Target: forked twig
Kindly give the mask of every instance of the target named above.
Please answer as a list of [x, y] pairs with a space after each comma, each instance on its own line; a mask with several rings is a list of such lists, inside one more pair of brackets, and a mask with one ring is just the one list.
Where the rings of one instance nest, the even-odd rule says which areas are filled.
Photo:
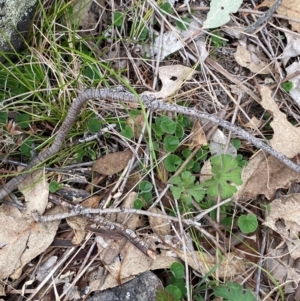
[[120, 87], [116, 88], [108, 89], [88, 89], [82, 92], [72, 103], [65, 119], [52, 144], [48, 149], [41, 153], [27, 165], [23, 173], [10, 180], [0, 191], [0, 202], [2, 202], [11, 192], [17, 188], [20, 183], [24, 180], [32, 168], [40, 164], [56, 154], [61, 149], [72, 126], [79, 114], [81, 109], [87, 100], [92, 99], [102, 99], [125, 102], [137, 103], [141, 103], [147, 108], [154, 111], [165, 111], [178, 113], [204, 120], [209, 121], [220, 126], [229, 131], [234, 132], [237, 136], [250, 142], [258, 148], [275, 157], [284, 164], [300, 174], [300, 167], [282, 154], [275, 150], [265, 142], [256, 138], [244, 130], [220, 118], [210, 114], [201, 112], [193, 108], [189, 108], [173, 104], [168, 103], [146, 95], [137, 96]]

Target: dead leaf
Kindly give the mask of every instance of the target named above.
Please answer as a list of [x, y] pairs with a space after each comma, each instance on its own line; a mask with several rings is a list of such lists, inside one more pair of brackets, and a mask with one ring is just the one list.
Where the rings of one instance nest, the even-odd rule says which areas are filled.
[[[21, 275], [22, 269], [24, 266], [34, 258], [46, 250], [52, 242], [56, 234], [60, 222], [59, 220], [51, 222], [34, 224], [34, 228], [31, 221], [23, 217], [21, 212], [18, 209], [2, 205], [0, 209], [0, 222], [1, 226], [0, 237], [0, 246], [3, 246], [0, 253], [0, 280], [9, 277], [16, 279]], [[47, 212], [47, 215], [59, 213], [60, 209], [57, 207]]]
[[279, 160], [272, 156], [266, 155], [261, 152], [256, 155], [250, 159], [247, 166], [243, 168], [242, 177], [243, 185], [238, 187], [238, 191], [235, 197], [240, 201], [246, 201], [250, 199], [256, 199], [259, 194], [265, 195], [268, 200], [273, 199], [275, 195], [277, 189], [282, 188], [288, 188], [292, 182], [300, 182], [300, 174], [292, 170], [282, 163]]
[[[243, 274], [245, 271], [245, 263], [242, 258], [239, 257], [232, 252], [223, 256], [218, 268], [219, 277], [226, 279], [230, 279], [232, 277]], [[202, 252], [195, 251], [191, 254], [187, 252], [187, 259], [188, 265], [197, 271], [203, 274], [210, 273], [217, 263], [214, 256], [208, 255]], [[184, 250], [172, 249], [183, 261], [185, 261]]]
[[[152, 48], [154, 56], [161, 61], [167, 56], [185, 47], [185, 40], [189, 39], [197, 34], [199, 37], [199, 29], [202, 25], [197, 21], [193, 19], [189, 25], [187, 30], [176, 32], [172, 29], [163, 33], [163, 35], [159, 34], [155, 40]], [[206, 43], [204, 37], [203, 39], [194, 39], [194, 44], [197, 48], [198, 58], [202, 63], [208, 55], [208, 51], [206, 49]], [[150, 51], [148, 51], [148, 56], [150, 56]], [[158, 54], [160, 57], [158, 58]]]
[[[125, 225], [127, 229], [128, 228], [132, 230], [134, 230], [140, 227], [144, 226], [144, 224], [142, 220], [138, 214], [126, 213], [119, 213], [117, 216], [117, 223]], [[123, 208], [134, 208], [134, 203], [137, 198], [138, 198], [138, 194], [136, 192], [132, 192], [128, 194], [128, 195], [121, 205], [120, 207]]]
[[[158, 235], [159, 237], [163, 237], [166, 235], [170, 235], [171, 233], [171, 227], [167, 220], [162, 218], [149, 216], [149, 222], [150, 226], [154, 233]], [[157, 208], [155, 206], [148, 211], [160, 214], [163, 214], [163, 212]]]
[[191, 78], [192, 75], [196, 72], [194, 69], [187, 67], [183, 65], [167, 65], [169, 66], [165, 66], [159, 67], [159, 77], [162, 83], [162, 87], [161, 91], [157, 92], [151, 92], [147, 91], [141, 94], [144, 95], [152, 95], [157, 98], [163, 98], [163, 99], [168, 97], [175, 93], [181, 86], [183, 82]]
[[[299, 4], [298, 0], [283, 0], [277, 11], [278, 14], [285, 16], [289, 18], [300, 19], [300, 11]], [[257, 9], [261, 7], [271, 7], [275, 4], [273, 0], [264, 0], [260, 5], [256, 6], [256, 10]], [[295, 31], [300, 32], [300, 24], [299, 22], [289, 21], [289, 24], [292, 26], [292, 30]]]
[[[92, 32], [96, 32], [95, 24], [97, 24], [98, 20], [98, 15], [92, 10], [93, 6], [92, 5], [94, 1], [86, 0], [82, 0], [84, 1], [72, 1], [71, 3], [73, 10], [73, 15], [72, 13], [73, 18], [71, 18], [71, 22], [75, 24], [80, 26], [83, 30], [89, 30]], [[100, 5], [100, 1], [96, 0], [95, 2], [99, 2], [98, 4]]]
[[102, 157], [95, 162], [92, 168], [92, 170], [104, 175], [112, 175], [121, 171], [126, 167], [128, 163], [132, 156], [132, 152], [128, 148], [127, 150], [119, 152], [112, 153]]
[[49, 185], [45, 178], [45, 175], [43, 171], [35, 171], [21, 183], [18, 188], [23, 194], [25, 198], [26, 204], [26, 208], [22, 215], [24, 217], [28, 217], [31, 221], [31, 215], [33, 211], [37, 211], [39, 214], [43, 214], [48, 203], [49, 189]]
[[299, 239], [300, 225], [300, 194], [296, 193], [297, 194], [291, 194], [281, 198], [276, 199], [270, 203], [270, 209], [265, 221], [263, 224], [268, 227], [280, 234], [280, 235], [288, 246], [290, 256], [294, 259], [300, 258], [300, 243]]
[[240, 66], [248, 68], [248, 69], [254, 73], [259, 74], [268, 74], [272, 72], [266, 62], [262, 61], [254, 51], [255, 50], [249, 51], [249, 47], [248, 45], [248, 50], [245, 42], [239, 41], [236, 52], [234, 53], [234, 57], [236, 61]]
[[274, 131], [273, 137], [270, 141], [271, 146], [277, 151], [282, 153], [289, 158], [292, 158], [297, 155], [300, 151], [300, 128], [294, 127], [287, 119], [285, 114], [279, 110], [279, 109], [273, 98], [271, 96], [271, 91], [269, 87], [263, 86], [261, 89], [261, 94], [262, 98], [261, 105], [272, 114], [273, 120], [270, 124]]
[[[34, 258], [47, 249], [52, 242], [56, 233], [60, 220], [48, 223], [35, 223], [30, 213], [35, 210], [42, 214], [44, 213], [48, 200], [49, 191], [47, 182], [45, 179], [43, 171], [36, 171], [19, 185], [19, 189], [24, 195], [26, 203], [25, 205], [26, 209], [21, 212], [17, 209], [10, 206], [2, 205], [0, 208], [0, 222], [1, 226], [0, 237], [0, 246], [3, 246], [0, 253], [0, 280], [9, 277], [16, 279], [20, 276], [23, 267]], [[50, 212], [55, 213], [59, 213], [59, 208], [55, 208]]]
[[287, 40], [287, 43], [283, 51], [282, 56], [282, 60], [284, 61], [284, 65], [286, 64], [288, 60], [292, 57], [296, 57], [296, 56], [300, 55], [300, 36], [296, 34], [294, 34], [290, 32], [284, 32], [285, 35]]
[[[290, 89], [289, 94], [298, 105], [299, 107], [300, 105], [300, 74], [299, 74], [290, 79], [289, 81], [292, 82], [293, 86], [291, 90]], [[295, 72], [300, 70], [300, 62], [295, 62], [286, 68], [287, 76]]]
[[205, 145], [207, 145], [207, 141], [206, 136], [204, 132], [201, 124], [199, 120], [198, 120], [196, 121], [195, 121], [192, 129], [193, 135], [190, 139], [189, 144], [189, 149], [193, 149], [196, 147], [201, 147]]
[[[72, 217], [68, 217], [66, 220], [69, 226], [73, 229], [74, 233], [74, 237], [72, 239], [72, 243], [76, 245], [81, 243], [84, 238], [85, 238], [86, 232], [86, 226], [90, 223], [88, 219], [84, 217], [80, 216], [74, 216]], [[100, 200], [102, 196], [92, 196], [80, 204], [84, 207], [87, 208], [97, 208]]]
[[[210, 139], [210, 141], [209, 148], [212, 155], [219, 155], [224, 154], [224, 151], [227, 143], [227, 139], [228, 139], [225, 135], [220, 129], [216, 129], [214, 133], [212, 135]], [[233, 146], [231, 142], [230, 141], [229, 146], [226, 152], [227, 154], [231, 154], [232, 156], [236, 156], [237, 154], [237, 149]]]
[[[142, 113], [136, 116], [129, 117], [127, 120], [127, 124], [132, 127], [134, 133], [134, 137], [138, 140], [142, 132], [142, 128], [143, 128], [145, 122], [145, 118], [143, 113]], [[145, 134], [147, 134], [147, 130], [146, 129]], [[147, 137], [147, 135], [144, 136]]]
[[[265, 257], [264, 264], [264, 269], [270, 273], [279, 283], [285, 283], [284, 288], [285, 294], [290, 294], [294, 293], [297, 286], [293, 285], [300, 282], [299, 266], [294, 266], [295, 262], [288, 255], [289, 252], [285, 244], [282, 247], [278, 246], [274, 249], [268, 247], [268, 256]], [[281, 260], [276, 260], [278, 258]]]
[[261, 126], [262, 122], [263, 121], [259, 120], [254, 116], [251, 118], [249, 122], [245, 123], [243, 123], [242, 119], [238, 115], [239, 121], [243, 127], [245, 127], [256, 130], [257, 129]]

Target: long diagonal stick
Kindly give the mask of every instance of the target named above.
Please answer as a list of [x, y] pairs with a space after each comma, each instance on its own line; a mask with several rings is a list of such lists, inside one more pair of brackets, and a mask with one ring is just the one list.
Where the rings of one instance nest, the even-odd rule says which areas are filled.
[[[4, 198], [17, 188], [20, 183], [28, 176], [30, 170], [54, 155], [61, 149], [72, 126], [80, 113], [81, 109], [87, 100], [92, 99], [101, 99], [125, 102], [141, 103], [147, 108], [154, 111], [163, 111], [174, 112], [193, 117], [209, 121], [220, 126], [229, 131], [234, 132], [237, 136], [250, 142], [258, 148], [275, 157], [288, 167], [299, 173], [300, 173], [300, 167], [296, 164], [264, 142], [256, 138], [244, 130], [222, 119], [210, 114], [201, 112], [195, 109], [168, 103], [154, 98], [150, 96], [136, 96], [121, 87], [109, 89], [88, 89], [82, 92], [72, 103], [66, 117], [51, 146], [31, 161], [23, 171], [23, 173], [10, 180], [0, 191], [0, 202], [3, 202]], [[13, 203], [11, 204], [17, 206], [17, 205]]]

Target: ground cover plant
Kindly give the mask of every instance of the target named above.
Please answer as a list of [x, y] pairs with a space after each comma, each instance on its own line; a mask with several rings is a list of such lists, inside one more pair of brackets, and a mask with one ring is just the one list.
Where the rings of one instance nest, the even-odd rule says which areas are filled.
[[[117, 287], [144, 272], [151, 270], [162, 282], [151, 300], [258, 300], [299, 300], [298, 289], [292, 284], [299, 283], [298, 260], [299, 194], [300, 170], [298, 160], [300, 150], [298, 79], [299, 75], [298, 50], [299, 16], [290, 0], [258, 3], [247, 1], [210, 1], [187, 3], [163, 1], [114, 2], [104, 1], [40, 1], [26, 49], [12, 58], [8, 53], [0, 53], [6, 60], [0, 67], [0, 155], [1, 163], [0, 216], [2, 228], [0, 235], [0, 257], [1, 295], [8, 299], [71, 300], [87, 299], [97, 292]], [[259, 8], [268, 7], [268, 12]]]

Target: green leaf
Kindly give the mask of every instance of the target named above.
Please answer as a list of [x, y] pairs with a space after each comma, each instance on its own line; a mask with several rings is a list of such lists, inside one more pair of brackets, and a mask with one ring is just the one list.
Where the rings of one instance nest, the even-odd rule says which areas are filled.
[[21, 113], [16, 116], [16, 121], [21, 128], [24, 129], [28, 128], [30, 123], [31, 118], [30, 117], [28, 114], [24, 113]]
[[88, 121], [87, 127], [89, 132], [91, 133], [95, 133], [100, 131], [99, 130], [101, 129], [101, 121], [95, 117], [91, 118]]
[[180, 139], [184, 136], [184, 133], [183, 128], [180, 124], [176, 123], [175, 136]]
[[161, 125], [161, 130], [166, 133], [170, 134], [174, 134], [176, 129], [176, 122], [175, 122], [169, 118], [168, 118], [166, 119], [165, 119], [161, 122], [160, 127]]
[[222, 37], [219, 33], [213, 33], [212, 37], [211, 35], [211, 40], [213, 44], [216, 48], [219, 48], [226, 45], [227, 43], [227, 41], [223, 38]]
[[169, 183], [173, 185], [170, 188], [171, 191], [175, 199], [180, 199], [186, 203], [188, 206], [191, 202], [191, 198], [193, 197], [197, 202], [199, 202], [204, 198], [205, 192], [204, 188], [203, 187], [199, 182], [195, 182], [195, 176], [193, 176], [190, 171], [185, 171], [181, 173], [181, 174], [170, 179]]
[[179, 144], [179, 139], [177, 137], [169, 135], [167, 135], [164, 139], [164, 147], [165, 151], [170, 152], [172, 152], [176, 150]]
[[175, 299], [174, 295], [170, 293], [165, 290], [159, 288], [156, 293], [155, 300], [158, 301], [177, 301], [177, 299]]
[[221, 285], [215, 288], [214, 289], [214, 293], [216, 297], [221, 297], [225, 299], [225, 301], [256, 301], [255, 297], [249, 288], [247, 290], [244, 294], [243, 291], [243, 287], [239, 284], [228, 281], [226, 281], [226, 285]]
[[126, 138], [131, 139], [134, 137], [134, 132], [131, 126], [127, 125], [120, 131], [122, 132], [120, 132], [122, 136]]
[[147, 204], [148, 204], [152, 201], [153, 197], [152, 192], [142, 192], [138, 194], [139, 198], [140, 198]]
[[241, 141], [238, 139], [237, 138], [233, 138], [231, 141], [232, 145], [237, 149], [239, 149], [241, 146]]
[[184, 267], [181, 263], [177, 262], [175, 262], [171, 265], [170, 269], [172, 273], [176, 279], [180, 279], [184, 277], [185, 273], [185, 271]]
[[212, 166], [211, 171], [213, 175], [211, 179], [205, 181], [205, 187], [207, 187], [207, 194], [210, 196], [216, 196], [220, 194], [223, 199], [231, 197], [238, 189], [231, 183], [238, 185], [242, 185], [241, 174], [242, 168], [238, 165], [239, 163], [235, 158], [230, 155], [226, 154], [211, 157], [211, 164]]
[[164, 15], [166, 13], [171, 14], [173, 13], [173, 9], [170, 3], [168, 2], [166, 2], [159, 6], [161, 10], [161, 11]]
[[27, 157], [31, 157], [32, 145], [33, 145], [35, 140], [33, 139], [35, 138], [29, 138], [25, 140], [22, 144], [20, 148], [21, 154], [27, 156]]
[[135, 200], [134, 203], [134, 209], [138, 209], [138, 210], [142, 208], [145, 204], [140, 198], [139, 198]]
[[187, 17], [182, 17], [180, 21], [178, 20], [175, 21], [175, 25], [181, 30], [183, 31], [188, 29], [189, 26], [191, 22], [191, 19]]
[[283, 90], [287, 92], [291, 91], [293, 88], [293, 83], [290, 81], [288, 81], [282, 84], [282, 86]]
[[237, 11], [240, 7], [243, 1], [244, 0], [212, 0], [210, 3], [210, 10], [208, 14], [207, 13], [207, 18], [203, 25], [203, 29], [214, 28], [220, 27], [230, 21], [230, 13], [236, 13]]
[[143, 192], [150, 192], [153, 188], [153, 184], [151, 182], [145, 181], [141, 181], [138, 186], [140, 191]]
[[[180, 278], [178, 279], [173, 276], [175, 275], [172, 275], [170, 281], [170, 283], [168, 284], [176, 286], [181, 292], [182, 298], [185, 297], [187, 296], [187, 292], [185, 280], [184, 278]], [[184, 300], [182, 299], [179, 301]]]
[[169, 156], [164, 159], [163, 163], [167, 171], [171, 172], [175, 172], [181, 164], [182, 163], [182, 159], [178, 156], [173, 154], [170, 154]]
[[177, 287], [173, 285], [169, 285], [166, 287], [166, 291], [174, 296], [176, 300], [181, 300], [182, 295], [180, 289]]
[[155, 133], [158, 140], [162, 140], [161, 139], [164, 133], [161, 127], [156, 123], [154, 123], [151, 128], [152, 128]]
[[4, 124], [2, 125], [6, 124], [7, 119], [8, 117], [8, 113], [6, 112], [0, 112], [0, 124]]
[[247, 214], [249, 215], [241, 215], [238, 220], [238, 225], [241, 231], [246, 234], [253, 232], [257, 229], [258, 225], [258, 221], [256, 215], [252, 214]]
[[120, 12], [114, 12], [113, 15], [113, 24], [118, 27], [121, 27], [123, 23], [124, 19], [124, 14]]
[[57, 182], [53, 180], [53, 182], [52, 180], [49, 184], [49, 191], [52, 193], [54, 193], [63, 187], [63, 185], [58, 183]]

